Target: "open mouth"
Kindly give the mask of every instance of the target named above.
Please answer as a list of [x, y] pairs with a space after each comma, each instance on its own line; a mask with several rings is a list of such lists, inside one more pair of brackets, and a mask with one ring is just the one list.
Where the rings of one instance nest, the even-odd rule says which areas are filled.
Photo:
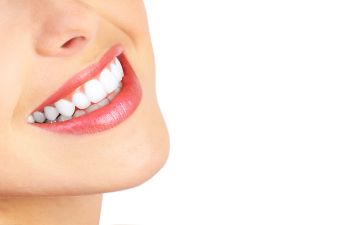
[[137, 107], [141, 99], [142, 93], [140, 85], [137, 78], [126, 57], [121, 47], [116, 45], [111, 48], [97, 63], [90, 66], [77, 74], [69, 80], [60, 88], [27, 116], [27, 122], [38, 127], [53, 131], [62, 133], [81, 134], [94, 133], [109, 129], [115, 126], [130, 116]]

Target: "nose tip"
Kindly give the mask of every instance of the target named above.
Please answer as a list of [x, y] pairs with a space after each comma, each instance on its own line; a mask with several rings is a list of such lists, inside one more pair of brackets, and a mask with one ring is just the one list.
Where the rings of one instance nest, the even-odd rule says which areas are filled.
[[79, 53], [89, 42], [95, 38], [98, 27], [98, 19], [95, 13], [85, 6], [80, 3], [75, 2], [75, 3], [63, 1], [57, 4], [45, 4], [50, 1], [42, 1], [46, 9], [45, 11], [50, 13], [44, 13], [36, 15], [37, 21], [35, 25], [34, 36], [35, 42], [34, 46], [35, 50], [38, 55], [51, 57], [68, 56]]

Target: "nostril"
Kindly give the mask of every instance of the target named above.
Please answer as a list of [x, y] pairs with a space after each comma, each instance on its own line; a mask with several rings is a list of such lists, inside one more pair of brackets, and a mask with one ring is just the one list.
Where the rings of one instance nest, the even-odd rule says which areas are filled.
[[66, 42], [61, 46], [61, 48], [66, 49], [72, 49], [80, 46], [85, 42], [86, 38], [82, 36], [78, 37], [76, 37], [72, 38]]

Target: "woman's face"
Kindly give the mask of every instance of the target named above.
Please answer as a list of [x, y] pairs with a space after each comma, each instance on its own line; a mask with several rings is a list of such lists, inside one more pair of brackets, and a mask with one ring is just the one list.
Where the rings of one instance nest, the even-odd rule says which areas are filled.
[[[156, 100], [155, 89], [155, 74], [154, 63], [144, 7], [142, 0], [0, 0], [0, 63], [1, 67], [0, 84], [0, 196], [29, 195], [75, 195], [114, 191], [135, 186], [150, 178], [164, 163], [168, 154], [168, 135]], [[114, 125], [107, 126], [102, 118], [115, 118], [103, 107], [93, 112], [84, 111], [85, 115], [66, 121], [59, 121], [42, 124], [38, 115], [34, 118], [27, 117], [40, 105], [81, 71], [97, 63], [110, 52], [113, 46], [122, 46], [123, 54], [139, 81], [141, 92], [123, 91], [129, 85], [124, 83], [119, 94], [124, 96], [124, 103], [131, 101], [129, 110], [115, 100], [115, 108], [119, 107], [119, 114], [122, 108], [126, 113], [119, 122], [108, 121]], [[84, 118], [98, 119], [99, 114], [103, 121], [101, 127], [96, 128], [99, 124], [93, 124]], [[73, 97], [68, 95], [67, 89], [61, 98], [70, 100], [73, 105]], [[80, 90], [88, 93], [88, 88], [81, 80]], [[51, 104], [62, 114], [65, 109], [58, 110], [57, 99]], [[142, 92], [142, 98], [131, 96]], [[49, 116], [49, 107], [47, 113], [42, 109], [44, 115]], [[45, 125], [47, 130], [36, 125]], [[85, 93], [89, 101], [93, 98]], [[83, 125], [79, 126], [79, 118]], [[129, 75], [124, 72], [124, 78]]]

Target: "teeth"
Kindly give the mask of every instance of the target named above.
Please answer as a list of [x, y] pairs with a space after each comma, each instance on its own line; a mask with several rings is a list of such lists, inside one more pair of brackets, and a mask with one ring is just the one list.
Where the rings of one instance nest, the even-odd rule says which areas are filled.
[[106, 91], [104, 89], [103, 85], [97, 79], [93, 79], [85, 83], [84, 87], [85, 93], [90, 101], [94, 103], [96, 103], [100, 101], [106, 97], [107, 95]]
[[44, 107], [43, 111], [37, 111], [27, 117], [26, 119], [28, 123], [51, 123], [60, 122], [83, 116], [88, 113], [92, 112], [109, 104], [120, 91], [123, 85], [121, 81], [123, 78], [124, 74], [122, 66], [119, 60], [116, 57], [101, 73], [98, 78], [87, 81], [80, 89], [85, 91], [81, 91], [73, 93], [71, 100], [61, 99], [52, 106], [48, 106]]
[[119, 93], [123, 85], [121, 81], [120, 83], [119, 81], [118, 86], [116, 90], [117, 93]]
[[47, 119], [52, 121], [56, 119], [59, 115], [59, 113], [56, 108], [51, 106], [48, 106], [44, 108], [44, 112], [45, 116]]
[[120, 82], [122, 79], [124, 75], [123, 69], [121, 64], [119, 60], [116, 57], [113, 61], [113, 64], [112, 62], [110, 66], [111, 68], [112, 74], [116, 76], [118, 82]]
[[87, 112], [91, 112], [96, 111], [96, 110], [101, 108], [107, 105], [108, 105], [109, 101], [106, 97], [105, 99], [104, 99], [97, 103], [92, 105], [86, 109]]
[[116, 96], [116, 93], [114, 92], [106, 98], [110, 101], [112, 101], [115, 96]]
[[85, 109], [91, 105], [91, 103], [85, 94], [81, 93], [82, 92], [79, 92], [75, 93], [72, 97], [72, 101], [75, 106], [80, 109]]
[[41, 112], [37, 112], [39, 111], [33, 113], [33, 117], [35, 121], [35, 122], [42, 123], [46, 120], [45, 115]]
[[118, 81], [119, 82], [116, 77], [111, 71], [106, 68], [107, 69], [104, 69], [100, 75], [99, 81], [101, 82], [105, 90], [108, 94], [113, 92], [113, 91], [117, 89], [118, 85]]
[[60, 114], [64, 116], [68, 117], [72, 116], [75, 110], [75, 108], [74, 104], [67, 100], [63, 99], [61, 99], [55, 103], [55, 106]]
[[83, 110], [78, 110], [74, 113], [73, 117], [76, 117], [74, 118], [79, 117], [86, 114], [87, 113]]
[[90, 112], [88, 113], [95, 111], [100, 108], [98, 104], [94, 104], [90, 106], [86, 109], [86, 112]]
[[69, 120], [73, 117], [69, 116], [60, 115], [57, 120], [57, 121], [62, 122], [68, 120]]
[[97, 103], [97, 105], [100, 107], [98, 108], [102, 108], [104, 106], [108, 105], [109, 101], [106, 97], [105, 99], [104, 99]]
[[30, 123], [34, 123], [35, 121], [33, 116], [31, 115], [27, 117], [27, 122]]

